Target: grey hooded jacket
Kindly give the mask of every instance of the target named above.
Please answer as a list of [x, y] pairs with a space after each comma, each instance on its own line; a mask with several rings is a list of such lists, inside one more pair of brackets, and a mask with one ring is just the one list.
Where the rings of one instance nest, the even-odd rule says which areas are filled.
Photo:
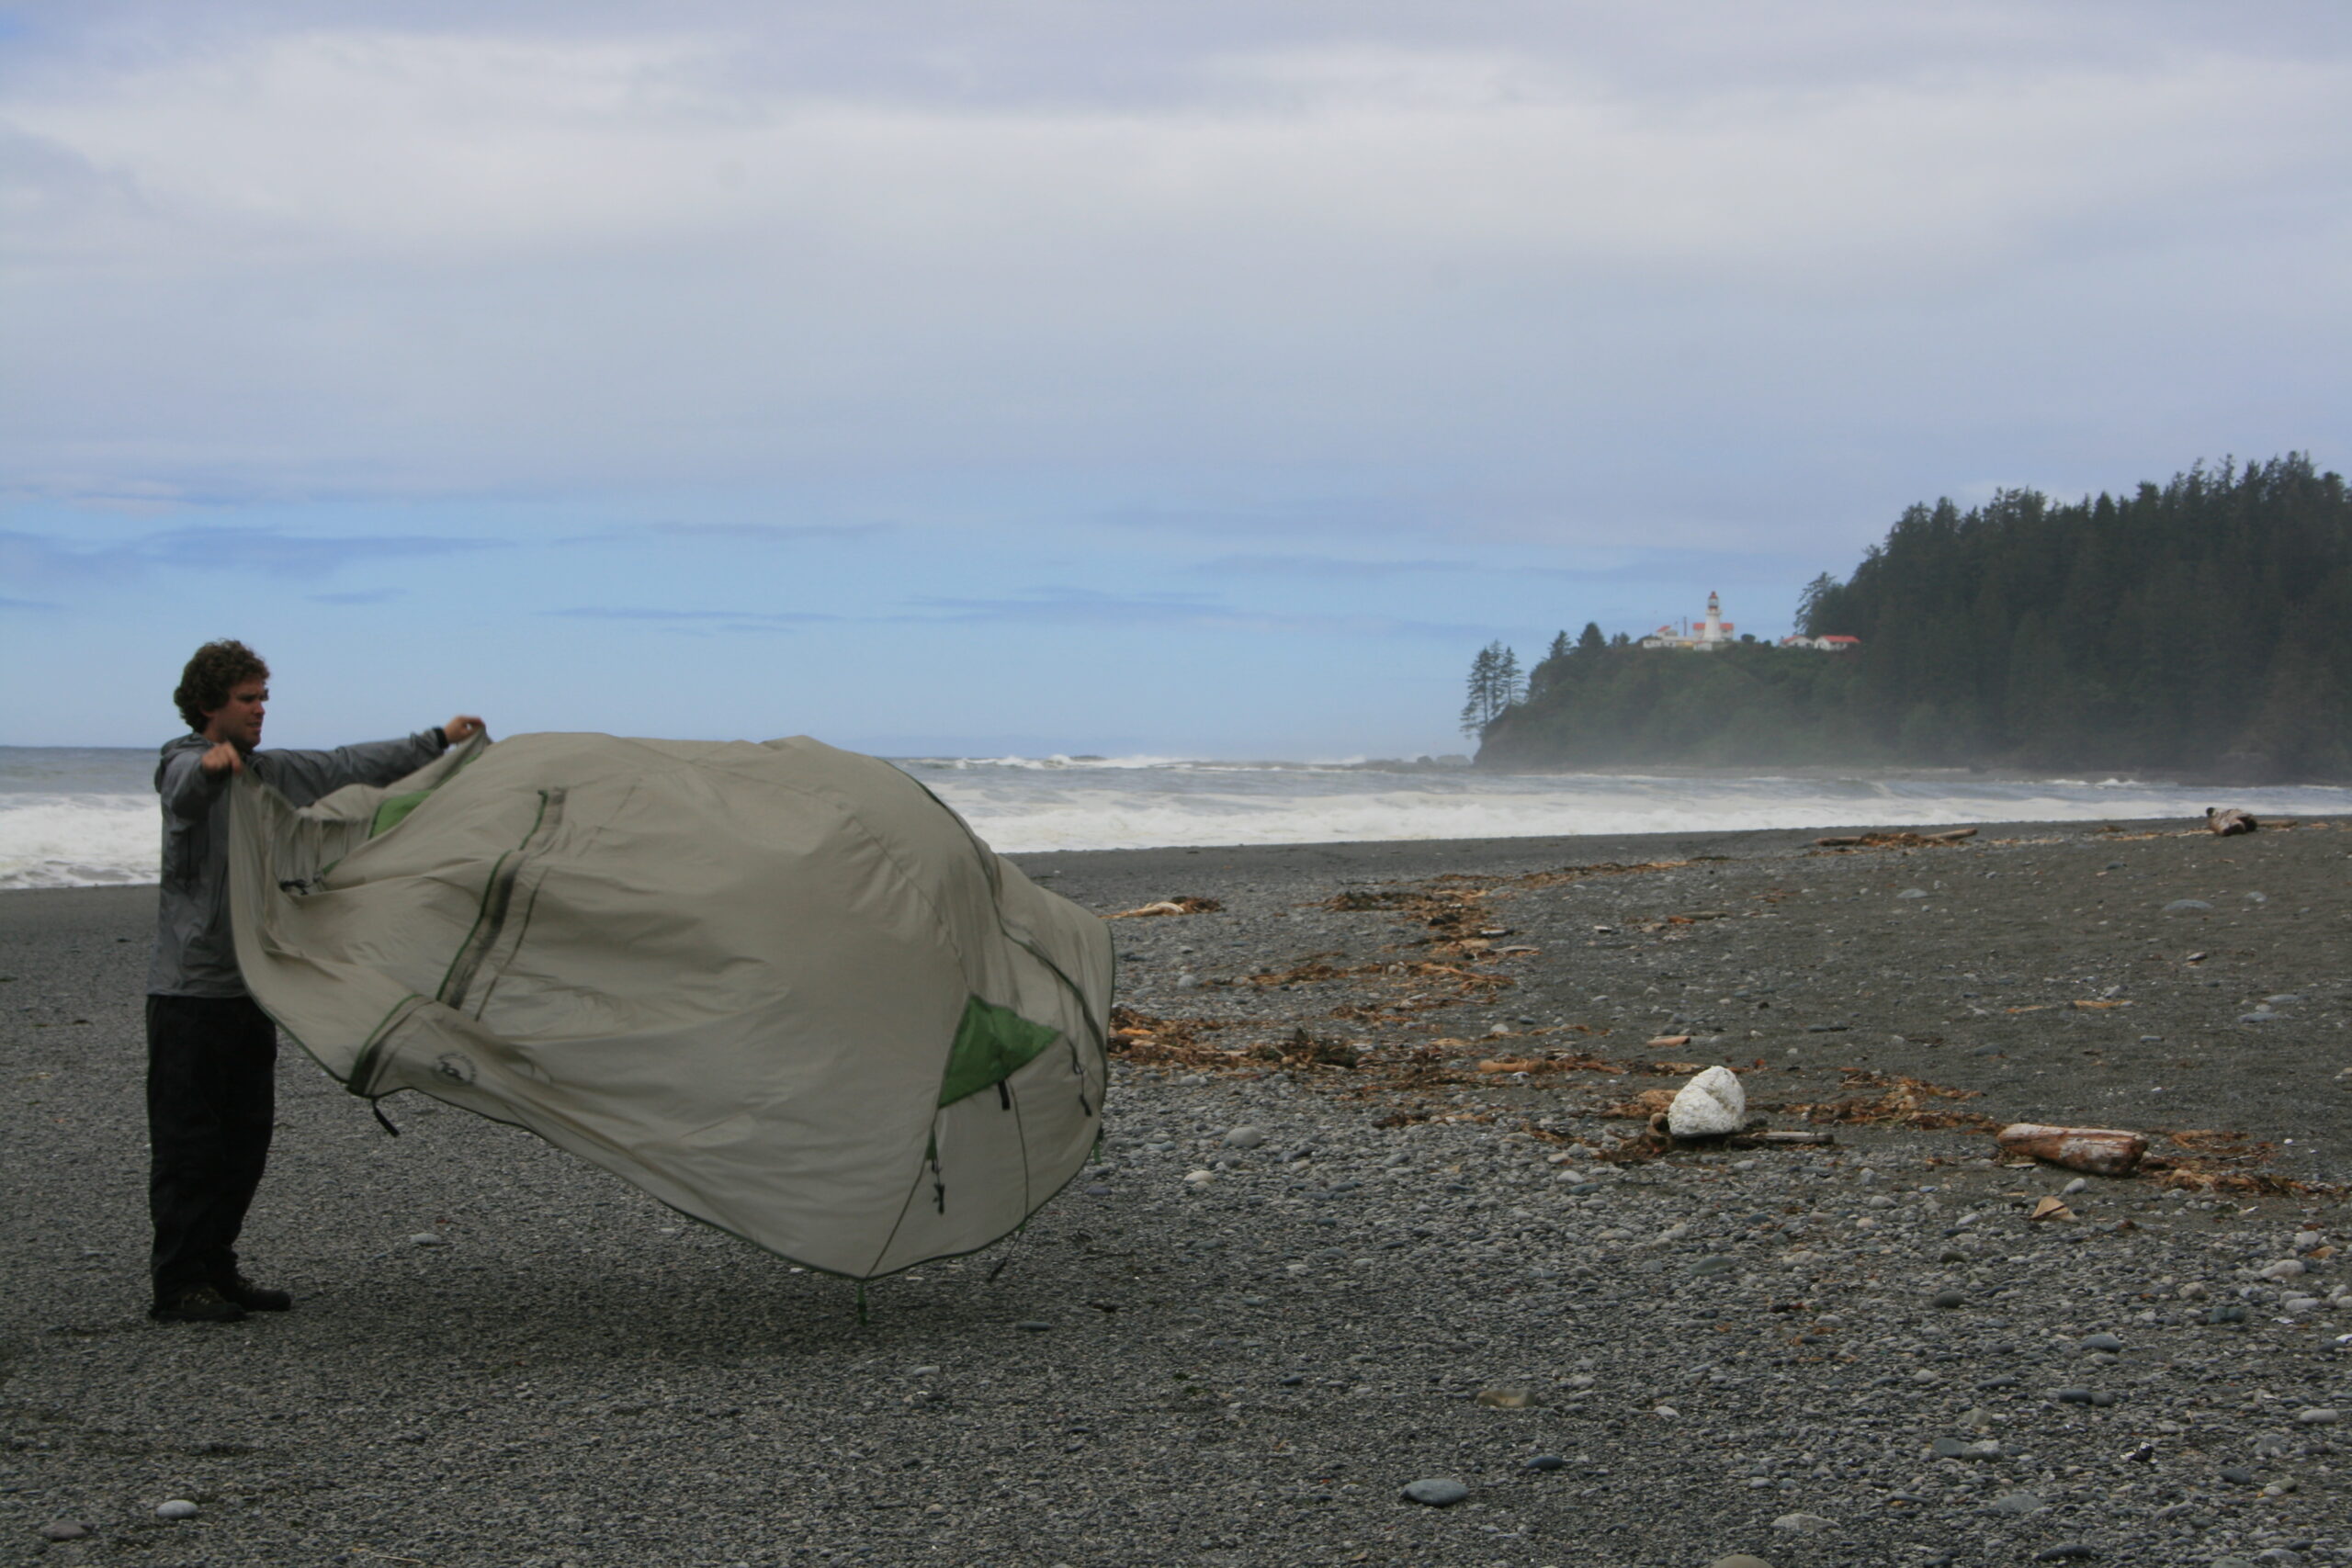
[[[230, 822], [229, 773], [208, 777], [199, 763], [212, 743], [192, 732], [163, 746], [155, 778], [164, 817], [158, 932], [150, 968], [149, 995], [235, 998], [248, 994], [234, 953], [228, 909], [226, 871]], [[402, 739], [352, 745], [329, 751], [270, 750], [252, 751], [243, 760], [258, 777], [297, 806], [310, 805], [345, 784], [387, 784], [437, 757], [447, 745], [443, 729], [433, 728]]]

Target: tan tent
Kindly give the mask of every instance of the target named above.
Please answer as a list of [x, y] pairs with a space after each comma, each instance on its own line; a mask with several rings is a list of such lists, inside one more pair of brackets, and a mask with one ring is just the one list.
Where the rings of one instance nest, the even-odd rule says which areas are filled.
[[254, 998], [333, 1076], [370, 1100], [408, 1089], [527, 1129], [632, 1181], [673, 1207], [808, 1266], [862, 1280], [986, 1246], [1012, 1230], [1080, 1169], [1100, 1128], [1113, 959], [1106, 926], [996, 856], [954, 812], [898, 768], [803, 738], [761, 744], [679, 742], [542, 733], [459, 748], [389, 788], [348, 787], [300, 810], [245, 774], [234, 792], [231, 892], [239, 962]]

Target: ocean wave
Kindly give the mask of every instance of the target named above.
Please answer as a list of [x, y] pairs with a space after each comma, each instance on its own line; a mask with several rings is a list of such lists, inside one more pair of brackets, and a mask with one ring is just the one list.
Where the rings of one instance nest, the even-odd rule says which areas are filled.
[[154, 883], [159, 875], [160, 829], [154, 795], [24, 794], [0, 796], [0, 890]]
[[[984, 839], [1006, 852], [1406, 840], [1479, 839], [1711, 831], [1908, 828], [2000, 822], [2166, 818], [2197, 821], [2211, 792], [2131, 781], [1753, 777], [1600, 774], [1494, 774], [1451, 769], [1396, 773], [1327, 765], [1227, 763], [1139, 756], [1117, 759], [943, 759], [901, 762], [966, 818]], [[157, 878], [158, 829], [152, 794], [0, 794], [0, 890], [153, 882]], [[2229, 803], [2263, 815], [2352, 815], [2352, 788], [2301, 786], [2228, 791]]]

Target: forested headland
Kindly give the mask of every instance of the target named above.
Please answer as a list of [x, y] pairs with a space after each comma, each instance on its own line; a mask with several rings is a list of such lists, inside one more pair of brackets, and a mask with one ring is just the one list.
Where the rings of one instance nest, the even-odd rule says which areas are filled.
[[1464, 722], [1481, 736], [1480, 766], [1530, 768], [1627, 765], [1974, 765], [2199, 774], [2243, 782], [2352, 777], [2352, 503], [2343, 479], [2294, 454], [2264, 462], [2192, 468], [2165, 483], [2061, 505], [2032, 491], [2007, 491], [1964, 513], [1949, 501], [1910, 507], [1846, 579], [1816, 577], [1799, 604], [1799, 630], [1859, 637], [1859, 649], [1835, 654], [1742, 640], [1707, 651], [1642, 649], [1589, 625], [1579, 639], [1562, 633], [1521, 685], [1510, 649], [1483, 650]]

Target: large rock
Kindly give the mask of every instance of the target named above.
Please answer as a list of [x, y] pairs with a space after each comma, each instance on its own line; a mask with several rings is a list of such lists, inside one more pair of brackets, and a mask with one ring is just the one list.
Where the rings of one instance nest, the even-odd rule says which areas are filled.
[[1747, 1108], [1744, 1090], [1736, 1075], [1719, 1065], [1692, 1077], [1676, 1094], [1667, 1110], [1668, 1130], [1676, 1138], [1703, 1138], [1723, 1136], [1738, 1131], [1745, 1122]]

